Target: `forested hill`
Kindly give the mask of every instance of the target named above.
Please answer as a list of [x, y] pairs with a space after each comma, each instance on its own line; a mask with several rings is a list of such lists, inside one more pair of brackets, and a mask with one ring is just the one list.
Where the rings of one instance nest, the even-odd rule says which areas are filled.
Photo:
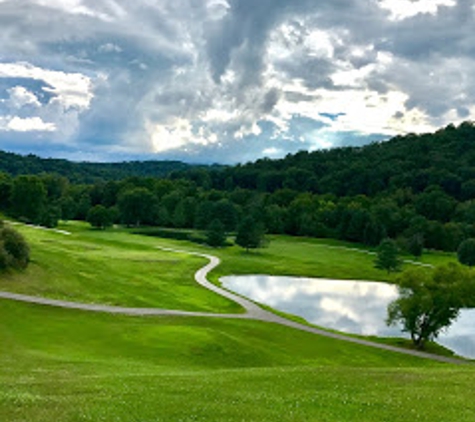
[[[361, 147], [348, 147], [310, 152], [303, 151], [279, 160], [262, 159], [255, 162], [228, 168], [223, 171], [212, 173], [212, 187], [219, 189], [233, 189], [237, 187], [265, 192], [274, 192], [285, 187], [296, 191], [323, 194], [329, 193], [341, 197], [360, 195], [374, 196], [383, 192], [399, 189], [409, 189], [416, 194], [422, 192], [431, 185], [440, 187], [449, 195], [457, 199], [475, 199], [475, 127], [473, 123], [466, 122], [457, 127], [451, 125], [432, 134], [398, 136], [388, 141], [376, 143]], [[180, 173], [182, 178], [195, 178], [195, 171]]]
[[73, 183], [93, 183], [99, 181], [103, 181], [120, 180], [129, 177], [137, 176], [140, 177], [166, 177], [172, 172], [191, 168], [194, 166], [178, 161], [136, 161], [112, 163], [73, 162], [62, 159], [46, 159], [33, 155], [24, 156], [8, 152], [0, 151], [0, 171], [14, 176], [24, 174], [55, 173], [66, 177]]
[[[112, 164], [71, 163], [63, 160], [42, 160], [37, 157], [20, 157], [12, 154], [0, 153], [0, 166], [10, 174], [0, 173], [0, 211], [21, 220], [54, 227], [59, 219], [89, 219], [98, 214], [110, 222], [134, 225], [205, 229], [217, 220], [228, 232], [232, 232], [248, 217], [261, 224], [268, 233], [283, 233], [291, 235], [336, 238], [374, 246], [389, 236], [415, 254], [424, 247], [454, 252], [464, 239], [475, 237], [475, 125], [467, 121], [456, 128], [451, 125], [432, 134], [409, 135], [357, 148], [351, 147], [312, 152], [300, 152], [280, 160], [261, 159], [253, 163], [228, 167], [217, 166], [199, 167], [173, 162], [139, 162]], [[18, 177], [18, 173], [31, 175]]]

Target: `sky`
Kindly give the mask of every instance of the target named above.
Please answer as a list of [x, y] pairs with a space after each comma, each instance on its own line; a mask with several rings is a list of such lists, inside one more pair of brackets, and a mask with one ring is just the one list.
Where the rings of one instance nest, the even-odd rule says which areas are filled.
[[0, 0], [0, 150], [80, 161], [112, 161], [158, 159], [176, 159], [193, 163], [243, 163], [264, 157], [277, 158], [302, 150], [315, 150], [385, 140], [400, 134], [430, 132], [449, 124], [475, 119], [475, 0], [71, 0]]

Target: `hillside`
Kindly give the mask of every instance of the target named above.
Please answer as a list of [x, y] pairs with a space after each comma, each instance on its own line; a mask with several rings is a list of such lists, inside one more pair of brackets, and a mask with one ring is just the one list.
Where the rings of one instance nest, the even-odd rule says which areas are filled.
[[[473, 421], [475, 409], [471, 395], [474, 372], [473, 365], [453, 365], [347, 342], [261, 321], [189, 316], [131, 316], [75, 310], [0, 299], [0, 384], [0, 421], [83, 421], [318, 421], [338, 422], [407, 421], [409, 416], [417, 421]], [[60, 226], [62, 231], [38, 230], [30, 226], [17, 225], [31, 243], [33, 261], [26, 271], [3, 276], [1, 289], [79, 302], [180, 309], [203, 309], [214, 312], [226, 311], [226, 301], [193, 284], [193, 273], [205, 263], [186, 254], [160, 250], [156, 246], [177, 247], [177, 242], [133, 235], [121, 229], [105, 231], [91, 230], [83, 223], [69, 223]], [[328, 260], [322, 245], [301, 240], [283, 238], [260, 253], [247, 254], [236, 250], [219, 250], [224, 262], [219, 274], [237, 273], [242, 268], [256, 269], [257, 264], [272, 270], [280, 254], [286, 253], [286, 266], [300, 269], [306, 275], [320, 270], [320, 260]], [[343, 249], [338, 257], [357, 273], [367, 266], [367, 255]], [[209, 253], [209, 248], [182, 242], [179, 248]]]
[[451, 125], [432, 134], [409, 135], [357, 148], [350, 147], [311, 152], [303, 151], [279, 160], [262, 159], [252, 163], [230, 167], [199, 167], [177, 162], [136, 162], [108, 164], [73, 163], [63, 160], [44, 160], [33, 156], [21, 157], [4, 153], [0, 157], [0, 166], [13, 175], [20, 173], [56, 172], [66, 177], [48, 174], [24, 176], [0, 175], [0, 212], [27, 221], [54, 227], [59, 219], [85, 220], [94, 207], [101, 206], [109, 209], [108, 224], [115, 223], [182, 228], [207, 229], [212, 220], [219, 220], [228, 232], [235, 231], [244, 216], [249, 216], [262, 224], [268, 233], [336, 239], [376, 246], [386, 237], [397, 239], [401, 247], [417, 256], [424, 248], [455, 251], [463, 240], [475, 236], [475, 127], [473, 123], [466, 122], [457, 127]]
[[[212, 173], [213, 188], [220, 189], [242, 188], [270, 192], [285, 188], [322, 194], [333, 194], [339, 197], [361, 195], [375, 196], [381, 193], [398, 189], [410, 189], [415, 193], [420, 193], [430, 186], [439, 186], [448, 194], [459, 199], [469, 199], [475, 196], [475, 125], [471, 122], [465, 122], [457, 127], [450, 125], [433, 133], [417, 135], [396, 136], [388, 141], [374, 143], [360, 147], [346, 147], [310, 152], [302, 151], [278, 160], [262, 159], [252, 163], [230, 167], [219, 173]], [[191, 177], [189, 172], [183, 171], [180, 176]]]
[[74, 162], [63, 159], [42, 158], [34, 155], [23, 156], [18, 154], [8, 152], [0, 151], [0, 171], [14, 176], [22, 174], [30, 174], [55, 173], [68, 178], [71, 182], [78, 183], [93, 183], [99, 181], [119, 180], [129, 177], [165, 177], [173, 171], [189, 169], [194, 166], [177, 161], [134, 161], [111, 163]]

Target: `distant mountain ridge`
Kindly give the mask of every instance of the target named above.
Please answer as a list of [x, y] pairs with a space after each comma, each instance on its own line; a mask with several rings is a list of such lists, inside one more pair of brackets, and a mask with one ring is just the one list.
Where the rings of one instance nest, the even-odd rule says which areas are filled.
[[129, 177], [165, 177], [174, 171], [184, 171], [193, 168], [206, 166], [193, 165], [178, 161], [133, 161], [106, 163], [82, 162], [75, 162], [64, 159], [44, 158], [30, 154], [26, 156], [10, 152], [0, 151], [0, 171], [15, 176], [22, 174], [56, 173], [66, 177], [73, 183], [93, 183], [97, 181], [101, 181], [120, 180]]

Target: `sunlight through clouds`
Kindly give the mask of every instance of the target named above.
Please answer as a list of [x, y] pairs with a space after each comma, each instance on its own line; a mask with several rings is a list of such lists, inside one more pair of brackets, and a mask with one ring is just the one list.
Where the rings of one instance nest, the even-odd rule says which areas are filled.
[[[95, 0], [5, 0], [0, 2], [0, 114], [4, 128], [12, 118], [30, 119], [30, 126], [13, 124], [7, 138], [0, 138], [3, 146], [15, 150], [14, 128], [32, 128], [30, 141], [27, 131], [22, 131], [21, 143], [40, 155], [64, 156], [84, 156], [84, 151], [96, 151], [100, 156], [113, 161], [117, 150], [122, 156], [206, 162], [211, 158], [225, 164], [267, 156], [279, 157], [297, 149], [326, 148], [386, 139], [397, 134], [432, 131], [442, 126], [475, 118], [475, 90], [473, 36], [475, 10], [471, 1], [437, 0], [372, 0], [333, 2], [258, 0], [155, 1]], [[44, 127], [52, 137], [39, 143], [36, 137], [38, 127]], [[42, 148], [54, 141], [54, 150]]]

